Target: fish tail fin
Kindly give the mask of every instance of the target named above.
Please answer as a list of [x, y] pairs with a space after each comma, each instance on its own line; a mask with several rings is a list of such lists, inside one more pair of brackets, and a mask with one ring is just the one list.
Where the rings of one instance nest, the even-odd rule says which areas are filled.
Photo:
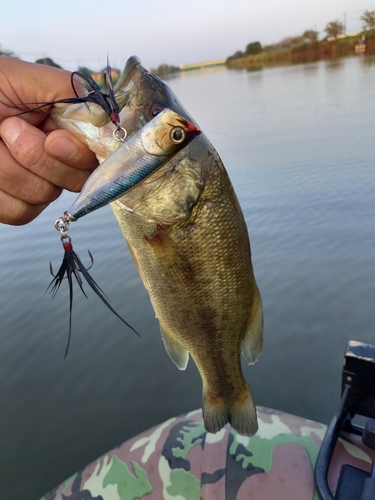
[[225, 424], [230, 423], [233, 429], [242, 435], [251, 436], [257, 432], [258, 428], [256, 409], [251, 391], [246, 383], [242, 389], [235, 397], [219, 397], [211, 395], [209, 391], [204, 391], [203, 396], [203, 415], [205, 427], [207, 432], [215, 433], [219, 431]]

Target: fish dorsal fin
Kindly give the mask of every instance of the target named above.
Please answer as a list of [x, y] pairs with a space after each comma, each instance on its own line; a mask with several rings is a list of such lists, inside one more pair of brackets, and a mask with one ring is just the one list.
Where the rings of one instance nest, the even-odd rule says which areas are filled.
[[251, 313], [249, 319], [246, 333], [241, 345], [241, 349], [248, 364], [252, 364], [256, 362], [262, 350], [263, 344], [263, 315], [261, 298], [258, 289], [254, 295], [254, 301]]
[[164, 342], [165, 348], [168, 354], [172, 360], [180, 370], [185, 370], [187, 366], [189, 358], [189, 353], [186, 349], [182, 347], [180, 343], [177, 341], [161, 327], [160, 328], [162, 338]]

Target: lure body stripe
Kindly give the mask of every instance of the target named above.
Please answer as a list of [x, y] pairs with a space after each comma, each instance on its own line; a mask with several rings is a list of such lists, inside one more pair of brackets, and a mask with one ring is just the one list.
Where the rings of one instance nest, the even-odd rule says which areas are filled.
[[135, 134], [97, 168], [87, 181], [81, 193], [68, 211], [71, 216], [76, 220], [120, 197], [127, 191], [143, 180], [166, 162], [170, 157], [166, 155], [162, 156], [156, 156], [145, 152], [141, 141], [140, 134]]

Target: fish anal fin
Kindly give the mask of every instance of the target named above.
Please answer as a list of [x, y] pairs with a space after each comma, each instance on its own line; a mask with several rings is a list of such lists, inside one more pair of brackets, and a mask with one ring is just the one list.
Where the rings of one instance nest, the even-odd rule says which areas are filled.
[[256, 289], [256, 293], [254, 295], [253, 304], [247, 327], [246, 333], [241, 344], [241, 349], [248, 364], [252, 364], [256, 362], [262, 350], [263, 344], [263, 318], [262, 301], [258, 289]]
[[176, 340], [168, 333], [161, 327], [160, 327], [162, 338], [164, 342], [165, 348], [168, 354], [172, 360], [180, 370], [185, 370], [187, 366], [189, 359], [189, 352]]

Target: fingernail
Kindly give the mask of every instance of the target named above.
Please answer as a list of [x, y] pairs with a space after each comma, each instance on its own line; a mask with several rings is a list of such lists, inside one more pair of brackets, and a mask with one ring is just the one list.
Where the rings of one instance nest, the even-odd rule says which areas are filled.
[[2, 137], [5, 142], [11, 145], [15, 144], [14, 143], [18, 138], [20, 134], [21, 130], [21, 125], [18, 120], [14, 119], [9, 119], [4, 124], [2, 128]]
[[64, 137], [57, 137], [49, 142], [48, 147], [48, 153], [57, 158], [65, 161], [72, 160], [78, 154], [78, 150], [74, 143], [70, 140]]

